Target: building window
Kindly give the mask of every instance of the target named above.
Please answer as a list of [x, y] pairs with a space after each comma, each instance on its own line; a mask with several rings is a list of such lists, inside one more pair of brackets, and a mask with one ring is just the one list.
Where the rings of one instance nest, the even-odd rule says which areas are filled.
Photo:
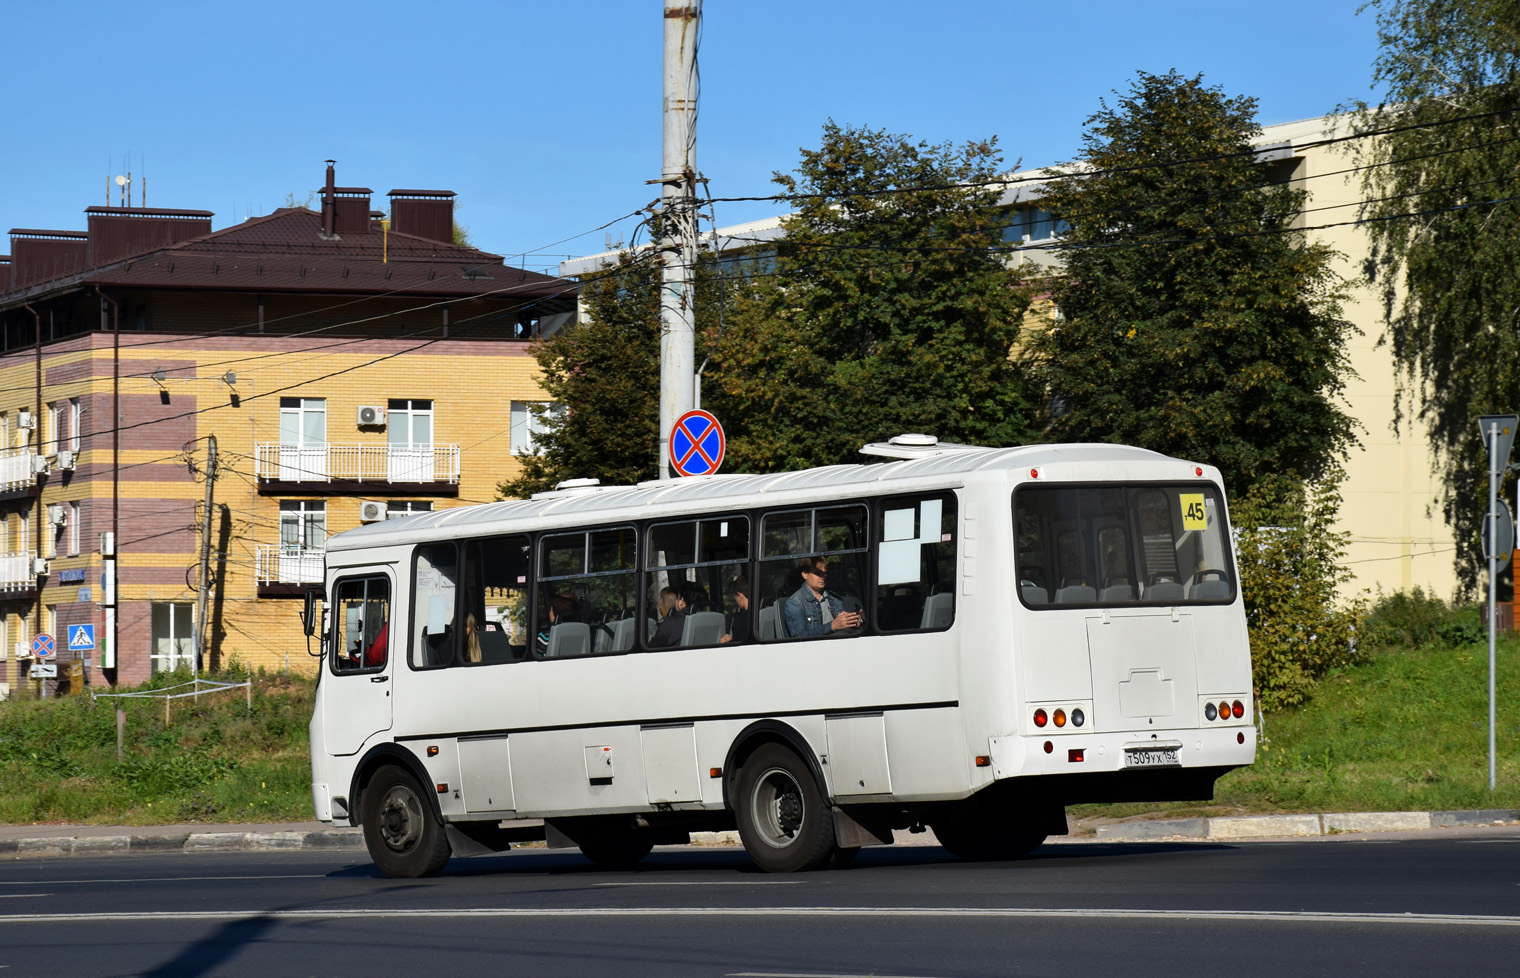
[[11, 437], [10, 419], [8, 413], [4, 412], [0, 412], [0, 450], [8, 450], [13, 447]]
[[1065, 233], [1069, 228], [1068, 222], [1055, 217], [1048, 211], [1034, 206], [1020, 206], [1004, 212], [1004, 241], [1016, 244], [1026, 240], [1033, 241], [1047, 240]]
[[171, 672], [181, 666], [190, 666], [194, 652], [194, 632], [193, 627], [194, 607], [192, 603], [153, 602], [151, 608], [151, 644], [150, 669], [153, 674]]
[[386, 519], [400, 519], [411, 515], [432, 511], [434, 504], [430, 501], [396, 501], [387, 504]]
[[285, 500], [280, 502], [280, 547], [283, 552], [325, 550], [325, 501], [313, 500]]
[[56, 453], [62, 435], [60, 426], [62, 418], [60, 407], [57, 403], [48, 403], [46, 407], [46, 429], [43, 434], [43, 440], [42, 452], [47, 455]]
[[563, 406], [549, 402], [528, 402], [512, 401], [511, 406], [511, 419], [510, 450], [512, 454], [533, 454], [538, 450], [534, 440], [547, 428], [545, 422], [548, 415], [552, 414], [557, 416], [563, 412]]
[[69, 400], [68, 419], [68, 449], [77, 453], [81, 447], [82, 407], [80, 399], [76, 397]]
[[434, 414], [432, 400], [390, 399], [387, 407], [388, 479], [392, 482], [431, 482], [434, 477]]
[[325, 399], [282, 397], [280, 401], [280, 430], [279, 479], [287, 482], [320, 481], [328, 478]]
[[76, 501], [68, 502], [68, 524], [67, 528], [68, 538], [68, 555], [77, 556], [80, 552], [80, 539], [81, 535], [80, 520], [80, 503]]

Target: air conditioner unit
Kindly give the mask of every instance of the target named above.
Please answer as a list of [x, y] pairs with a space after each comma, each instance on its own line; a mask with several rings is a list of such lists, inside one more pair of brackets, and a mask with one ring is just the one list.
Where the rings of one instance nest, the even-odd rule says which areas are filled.
[[364, 405], [357, 408], [357, 426], [385, 426], [385, 408], [375, 405]]
[[37, 557], [33, 559], [33, 572], [38, 576], [46, 576], [50, 573], [49, 566], [49, 560], [44, 557]]
[[67, 521], [67, 510], [63, 504], [54, 503], [48, 505], [47, 510], [49, 524], [55, 526], [64, 526]]
[[61, 450], [57, 453], [56, 462], [56, 466], [61, 471], [73, 471], [76, 466], [76, 452], [69, 450]]
[[376, 522], [385, 520], [387, 516], [387, 506], [384, 502], [370, 501], [360, 501], [360, 521], [367, 523]]
[[27, 410], [20, 410], [18, 413], [18, 428], [25, 430], [31, 430], [35, 428], [36, 422], [35, 414]]
[[4, 701], [10, 698], [10, 683], [0, 683], [0, 701]]
[[32, 657], [30, 639], [14, 642], [14, 657], [18, 660], [27, 660]]

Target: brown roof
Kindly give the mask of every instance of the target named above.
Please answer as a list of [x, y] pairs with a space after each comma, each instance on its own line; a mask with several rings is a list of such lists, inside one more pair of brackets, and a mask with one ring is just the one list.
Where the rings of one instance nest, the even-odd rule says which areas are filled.
[[[575, 283], [529, 271], [507, 267], [499, 255], [394, 231], [384, 234], [379, 228], [323, 239], [320, 213], [293, 206], [196, 238], [165, 246], [70, 276], [71, 284], [277, 292], [384, 292], [411, 294], [530, 298], [574, 294]], [[56, 280], [51, 287], [67, 284]]]

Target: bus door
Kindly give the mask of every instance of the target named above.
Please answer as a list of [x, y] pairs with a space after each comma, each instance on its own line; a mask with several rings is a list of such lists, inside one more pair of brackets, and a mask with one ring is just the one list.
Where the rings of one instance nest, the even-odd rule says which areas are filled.
[[322, 722], [326, 751], [332, 755], [349, 755], [358, 752], [375, 734], [388, 730], [392, 724], [392, 652], [392, 581], [386, 568], [347, 572], [336, 581], [331, 591], [327, 672], [322, 684]]

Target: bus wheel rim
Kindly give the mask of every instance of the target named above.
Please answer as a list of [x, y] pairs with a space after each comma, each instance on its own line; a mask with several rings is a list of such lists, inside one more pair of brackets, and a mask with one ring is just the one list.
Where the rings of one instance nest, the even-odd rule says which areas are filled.
[[403, 852], [413, 847], [419, 839], [421, 828], [421, 811], [415, 794], [401, 785], [393, 787], [387, 794], [381, 806], [380, 815], [380, 831], [385, 844], [394, 851]]
[[774, 848], [785, 848], [795, 844], [803, 829], [806, 819], [806, 802], [802, 787], [791, 772], [779, 767], [773, 767], [764, 772], [757, 780], [751, 798], [752, 820], [763, 842]]

